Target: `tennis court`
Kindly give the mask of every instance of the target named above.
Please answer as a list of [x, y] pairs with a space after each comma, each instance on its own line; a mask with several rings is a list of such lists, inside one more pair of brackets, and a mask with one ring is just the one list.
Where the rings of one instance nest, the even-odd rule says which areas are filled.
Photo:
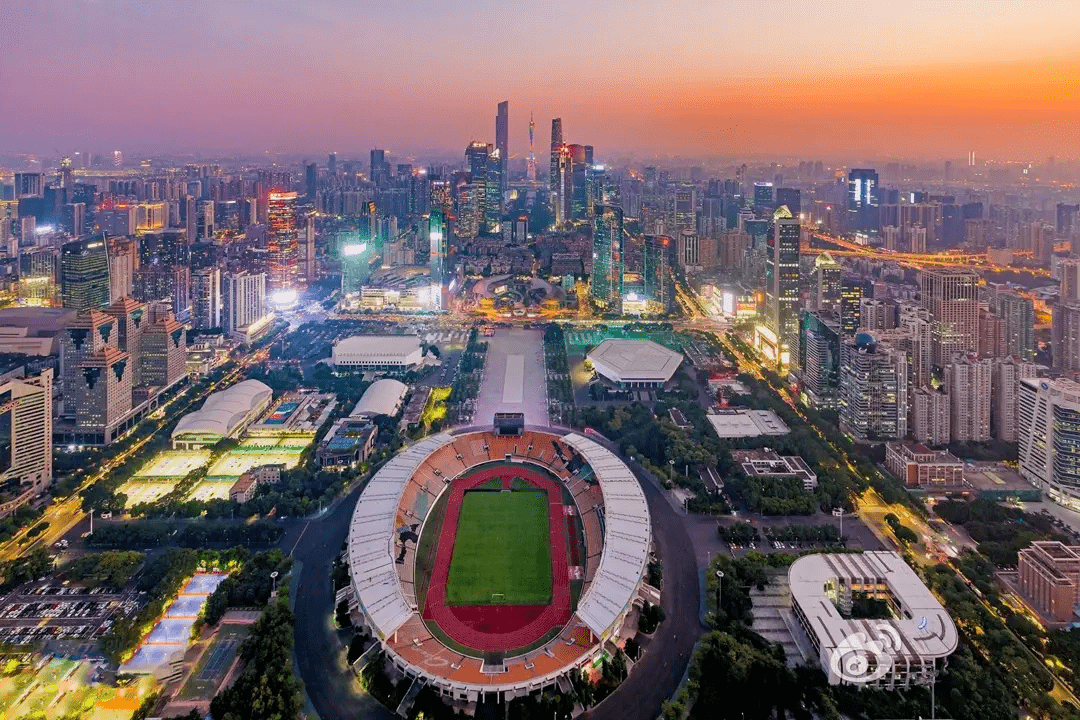
[[209, 462], [211, 455], [209, 450], [188, 451], [182, 450], [167, 450], [159, 453], [149, 461], [134, 475], [132, 479], [182, 479], [192, 471], [202, 467]]
[[171, 480], [130, 480], [119, 487], [119, 492], [127, 496], [125, 508], [130, 508], [138, 504], [154, 502], [173, 490], [177, 481]]
[[248, 633], [248, 625], [222, 624], [211, 645], [202, 656], [196, 669], [177, 695], [177, 699], [187, 701], [209, 700], [213, 698], [235, 660], [239, 647]]
[[191, 499], [202, 501], [206, 501], [214, 499], [228, 499], [230, 490], [236, 482], [232, 478], [225, 480], [220, 480], [210, 479], [199, 482], [192, 491], [191, 495]]

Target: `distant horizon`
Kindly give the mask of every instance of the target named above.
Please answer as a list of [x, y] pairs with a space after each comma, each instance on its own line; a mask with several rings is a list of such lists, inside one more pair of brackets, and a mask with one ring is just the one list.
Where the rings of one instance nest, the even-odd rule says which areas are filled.
[[319, 156], [335, 148], [385, 147], [401, 156], [461, 154], [470, 140], [494, 141], [496, 105], [509, 100], [510, 157], [525, 157], [529, 115], [536, 117], [536, 156], [547, 155], [552, 117], [563, 117], [566, 141], [597, 146], [599, 156], [686, 156], [957, 159], [969, 153], [1005, 162], [1041, 160], [1080, 148], [1080, 58], [1073, 35], [1080, 20], [1080, 3], [1004, 0], [989, 5], [916, 1], [901, 5], [843, 0], [788, 0], [715, 6], [675, 0], [658, 7], [643, 0], [630, 0], [614, 9], [598, 0], [583, 0], [570, 11], [558, 3], [477, 0], [471, 3], [358, 9], [342, 0], [298, 4], [277, 0], [255, 17], [241, 4], [193, 0], [183, 6], [130, 4], [121, 0], [44, 0], [0, 11], [10, 39], [0, 50], [0, 77], [8, 106], [0, 141], [5, 153], [53, 155], [97, 146], [141, 154], [212, 152]]

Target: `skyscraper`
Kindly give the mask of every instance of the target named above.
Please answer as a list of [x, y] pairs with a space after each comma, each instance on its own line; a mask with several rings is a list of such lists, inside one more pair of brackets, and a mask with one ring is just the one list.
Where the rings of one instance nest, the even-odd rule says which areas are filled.
[[998, 293], [997, 300], [997, 314], [1002, 320], [1004, 324], [1004, 342], [1006, 355], [1016, 355], [1027, 361], [1034, 361], [1035, 353], [1034, 330], [1034, 308], [1032, 300], [1014, 293]]
[[499, 153], [499, 187], [500, 197], [504, 196], [508, 189], [508, 178], [507, 167], [509, 155], [508, 142], [508, 100], [498, 103], [496, 122], [496, 139], [495, 146]]
[[277, 302], [288, 304], [295, 300], [300, 287], [299, 248], [298, 232], [296, 225], [296, 212], [297, 192], [271, 191], [268, 197], [268, 220], [267, 251], [268, 275], [267, 290]]
[[470, 173], [470, 183], [473, 187], [476, 206], [478, 233], [485, 234], [492, 231], [488, 224], [492, 216], [490, 208], [498, 195], [498, 159], [492, 156], [493, 149], [490, 144], [473, 140], [465, 150], [466, 164]]
[[192, 326], [196, 329], [208, 329], [221, 327], [221, 303], [220, 268], [215, 267], [199, 269], [191, 273]]
[[559, 165], [561, 149], [564, 143], [562, 120], [561, 118], [556, 118], [552, 120], [550, 151], [549, 178], [549, 183], [551, 202], [555, 203], [556, 199], [559, 195], [559, 186], [560, 180]]
[[933, 342], [931, 358], [933, 364], [942, 369], [950, 361], [954, 353], [964, 354], [978, 349], [978, 273], [971, 268], [957, 268], [924, 269], [920, 274], [920, 305], [929, 311], [932, 324]]
[[618, 313], [622, 294], [623, 262], [621, 247], [623, 228], [623, 214], [620, 208], [612, 206], [601, 206], [597, 211], [593, 221], [593, 266], [591, 284], [591, 296], [601, 307]]
[[129, 353], [119, 350], [115, 318], [97, 309], [82, 310], [60, 335], [62, 377], [64, 382], [64, 413], [75, 418], [75, 441], [80, 444], [103, 445], [113, 442], [126, 430], [124, 423], [132, 409], [132, 378]]
[[318, 173], [316, 163], [305, 164], [305, 195], [307, 202], [314, 203], [317, 190], [317, 177]]
[[856, 168], [850, 170], [848, 176], [848, 193], [847, 206], [849, 217], [848, 227], [852, 230], [863, 232], [874, 232], [878, 231], [879, 212], [878, 174], [875, 169]]
[[101, 309], [110, 304], [110, 284], [108, 251], [104, 237], [89, 237], [65, 243], [61, 248], [60, 271], [61, 297], [63, 307], [78, 310]]
[[840, 282], [839, 314], [842, 334], [849, 337], [853, 336], [862, 325], [862, 319], [861, 315], [863, 298], [866, 291], [866, 283], [858, 277], [850, 276], [843, 278]]
[[798, 312], [799, 288], [800, 221], [784, 210], [777, 210], [774, 216], [774, 228], [768, 239], [768, 253], [766, 259], [766, 282], [767, 326], [774, 332], [781, 343], [786, 343], [789, 350], [797, 348], [799, 329], [799, 317]]
[[832, 409], [837, 408], [840, 371], [840, 345], [841, 337], [840, 326], [835, 315], [824, 309], [814, 312], [806, 311], [802, 312], [798, 364], [801, 376], [802, 397], [807, 404], [817, 408]]
[[439, 307], [442, 307], [442, 296], [446, 285], [447, 275], [446, 265], [448, 252], [449, 238], [449, 231], [447, 219], [441, 211], [433, 210], [428, 219], [429, 263], [431, 282], [438, 296]]
[[643, 278], [646, 304], [649, 312], [655, 314], [665, 314], [671, 311], [674, 297], [674, 290], [670, 264], [672, 247], [671, 239], [666, 236], [646, 236], [644, 240], [643, 257]]
[[843, 268], [828, 252], [823, 252], [815, 259], [814, 268], [815, 292], [815, 306], [817, 310], [827, 310], [835, 312], [839, 310], [841, 298], [841, 282], [843, 274]]
[[907, 434], [908, 412], [908, 362], [906, 353], [884, 343], [878, 344], [872, 334], [860, 332], [854, 338], [844, 339], [841, 343], [840, 424], [842, 431], [859, 441], [903, 438]]

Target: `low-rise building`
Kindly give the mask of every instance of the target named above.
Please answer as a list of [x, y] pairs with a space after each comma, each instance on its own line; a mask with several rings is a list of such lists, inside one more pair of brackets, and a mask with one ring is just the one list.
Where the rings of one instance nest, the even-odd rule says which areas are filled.
[[364, 461], [369, 457], [374, 448], [379, 429], [366, 419], [352, 418], [342, 418], [334, 424], [321, 443], [316, 453], [316, 458], [321, 468], [340, 468]]
[[1019, 589], [1026, 601], [1047, 620], [1056, 623], [1067, 623], [1073, 620], [1075, 606], [1080, 598], [1080, 547], [1066, 545], [1057, 541], [1036, 541], [1018, 553]]
[[964, 487], [964, 466], [961, 460], [947, 451], [939, 451], [931, 450], [923, 445], [898, 442], [886, 443], [886, 467], [888, 471], [903, 482], [907, 487], [934, 490], [958, 489]]
[[780, 478], [789, 477], [801, 480], [804, 490], [813, 490], [817, 485], [817, 476], [810, 469], [803, 459], [798, 456], [782, 456], [768, 448], [760, 450], [731, 450], [733, 460], [741, 465], [743, 472], [752, 477], [763, 477]]
[[282, 472], [286, 467], [281, 464], [268, 464], [252, 468], [240, 476], [230, 489], [228, 498], [238, 503], [245, 503], [253, 497], [260, 486], [280, 482]]

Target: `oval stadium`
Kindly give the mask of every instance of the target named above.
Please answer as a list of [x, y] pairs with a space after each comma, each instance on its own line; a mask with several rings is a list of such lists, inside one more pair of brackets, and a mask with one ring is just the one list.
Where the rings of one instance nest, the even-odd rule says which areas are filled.
[[399, 453], [376, 473], [362, 493], [351, 522], [346, 551], [351, 577], [350, 605], [399, 671], [435, 688], [443, 697], [456, 701], [507, 700], [538, 690], [567, 685], [567, 674], [598, 659], [607, 640], [616, 637], [636, 601], [651, 551], [650, 515], [642, 489], [628, 467], [612, 452], [586, 436], [548, 428], [508, 435], [476, 430], [430, 435]]

